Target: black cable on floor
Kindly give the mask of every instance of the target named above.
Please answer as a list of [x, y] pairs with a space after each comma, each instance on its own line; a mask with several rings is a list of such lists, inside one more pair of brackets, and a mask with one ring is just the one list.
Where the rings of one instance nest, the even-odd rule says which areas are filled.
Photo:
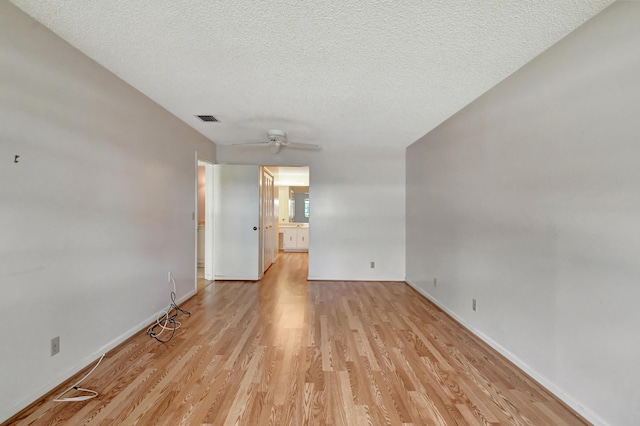
[[[156, 322], [148, 328], [146, 334], [149, 335], [161, 343], [167, 343], [171, 341], [175, 335], [175, 331], [179, 328], [181, 324], [176, 319], [179, 313], [182, 313], [190, 317], [191, 313], [179, 307], [176, 301], [176, 297], [175, 288], [176, 288], [175, 281], [171, 275], [171, 280], [173, 283], [174, 289], [171, 293], [171, 303], [164, 315], [157, 317]], [[171, 331], [169, 338], [165, 340], [159, 337], [167, 330]], [[158, 327], [162, 330], [157, 331]], [[174, 310], [173, 314], [170, 313]]]

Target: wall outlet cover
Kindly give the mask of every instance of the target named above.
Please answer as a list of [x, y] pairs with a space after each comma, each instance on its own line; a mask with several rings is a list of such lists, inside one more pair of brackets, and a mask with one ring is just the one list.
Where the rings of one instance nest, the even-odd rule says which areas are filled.
[[51, 356], [53, 356], [60, 352], [60, 338], [61, 337], [57, 336], [51, 339]]

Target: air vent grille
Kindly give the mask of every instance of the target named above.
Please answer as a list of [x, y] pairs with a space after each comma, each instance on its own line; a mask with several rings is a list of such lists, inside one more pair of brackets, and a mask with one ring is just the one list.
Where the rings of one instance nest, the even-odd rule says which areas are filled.
[[199, 119], [205, 122], [220, 122], [217, 118], [212, 115], [196, 115]]

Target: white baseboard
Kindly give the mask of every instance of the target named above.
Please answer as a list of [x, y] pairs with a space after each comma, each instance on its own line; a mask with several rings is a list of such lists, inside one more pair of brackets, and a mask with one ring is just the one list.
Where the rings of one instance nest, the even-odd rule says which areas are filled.
[[261, 279], [258, 277], [254, 277], [250, 278], [245, 276], [227, 275], [214, 275], [213, 278], [214, 281], [258, 281]]
[[387, 276], [365, 277], [342, 277], [320, 276], [313, 276], [309, 275], [307, 280], [312, 281], [359, 281], [380, 282], [384, 281], [397, 282], [406, 282], [404, 278], [399, 278], [395, 276]]
[[515, 355], [477, 329], [473, 327], [465, 320], [442, 304], [425, 291], [411, 281], [405, 279], [405, 282], [428, 300], [437, 306], [468, 330], [506, 358], [559, 399], [587, 420], [597, 426], [608, 426], [608, 424], [594, 412], [573, 399], [570, 395], [553, 383], [537, 372]]
[[[158, 317], [162, 312], [166, 312], [169, 307], [169, 304], [165, 308], [159, 311], [126, 332], [105, 345], [96, 352], [90, 357], [96, 359], [104, 353], [106, 353], [135, 334], [147, 328], [152, 323], [156, 321]], [[193, 289], [175, 302], [179, 305], [196, 294], [196, 290]], [[82, 366], [78, 371], [83, 368]]]
[[[135, 326], [106, 344], [99, 349], [83, 359], [75, 366], [62, 373], [58, 374], [47, 384], [20, 401], [14, 405], [12, 409], [13, 413], [9, 413], [7, 417], [0, 415], [0, 423], [4, 422], [48, 393], [89, 365], [93, 363], [104, 354], [111, 350], [137, 333], [146, 329], [151, 323], [155, 322], [159, 314], [167, 311], [168, 306], [152, 315]], [[194, 289], [176, 301], [178, 305], [182, 303], [197, 293]]]

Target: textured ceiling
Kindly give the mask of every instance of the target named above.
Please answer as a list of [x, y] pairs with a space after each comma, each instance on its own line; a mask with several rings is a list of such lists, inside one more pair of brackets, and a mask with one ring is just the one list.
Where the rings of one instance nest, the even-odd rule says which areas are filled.
[[[157, 0], [11, 0], [17, 6], [217, 144], [264, 141], [269, 128], [286, 130], [291, 141], [333, 145], [409, 145], [607, 6], [613, 0], [389, 0], [265, 1]], [[193, 117], [197, 114], [214, 114], [222, 123], [204, 123]]]

